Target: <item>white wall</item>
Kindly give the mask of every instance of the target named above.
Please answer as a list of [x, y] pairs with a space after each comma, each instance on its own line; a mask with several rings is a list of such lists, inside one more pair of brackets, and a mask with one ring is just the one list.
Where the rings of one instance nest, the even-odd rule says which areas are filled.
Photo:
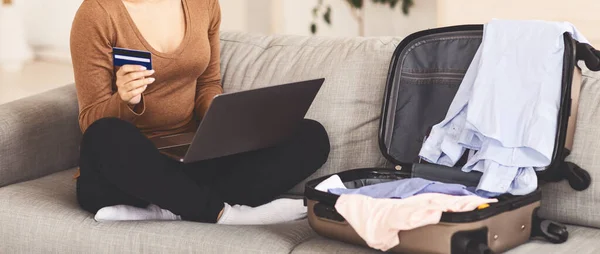
[[272, 32], [272, 17], [273, 13], [277, 12], [277, 5], [274, 1], [282, 1], [280, 0], [247, 0], [247, 29], [246, 31], [250, 33], [271, 34]]
[[[366, 0], [365, 13], [366, 23], [365, 32], [366, 36], [405, 36], [413, 32], [438, 26], [471, 23], [484, 23], [492, 18], [538, 19], [569, 21], [575, 24], [597, 46], [600, 42], [600, 30], [596, 27], [600, 22], [600, 17], [597, 13], [600, 8], [600, 0], [574, 0], [570, 3], [560, 0], [507, 0], [503, 1], [483, 0], [415, 0], [415, 5], [408, 16], [403, 15], [399, 5], [393, 10], [386, 6], [373, 4], [370, 0]], [[312, 19], [312, 9], [319, 0], [220, 0], [222, 11], [222, 30], [270, 34], [270, 33], [287, 34], [310, 35], [310, 26]], [[50, 48], [60, 52], [68, 52], [69, 37], [71, 24], [74, 14], [83, 0], [14, 0], [25, 15], [25, 21], [29, 42], [36, 47]], [[328, 26], [319, 18], [319, 35], [332, 36], [358, 36], [358, 25], [353, 17], [345, 0], [323, 0], [333, 6], [332, 26]]]
[[[399, 5], [394, 9], [390, 9], [388, 5], [374, 4], [369, 0], [367, 0], [364, 8], [365, 14], [365, 36], [404, 36], [416, 31], [434, 27], [436, 26], [437, 8], [437, 4], [436, 0], [416, 0], [415, 3], [408, 16], [403, 15]], [[310, 24], [313, 19], [312, 10], [317, 5], [317, 0], [273, 0], [282, 2], [282, 13], [278, 19], [282, 24], [273, 32], [285, 34], [291, 34], [310, 35]], [[359, 32], [358, 24], [352, 15], [349, 5], [343, 0], [326, 0], [323, 2], [332, 6], [332, 25], [330, 26], [324, 23], [320, 17], [318, 20], [318, 35], [333, 36], [357, 36]]]
[[[312, 9], [318, 0], [220, 0], [222, 12], [222, 29], [228, 31], [238, 31], [267, 34], [273, 33], [288, 34], [310, 35], [309, 27], [312, 20]], [[29, 42], [36, 48], [49, 48], [57, 51], [68, 52], [70, 28], [75, 13], [83, 0], [59, 0], [59, 2], [46, 0], [15, 0], [16, 4], [20, 7], [25, 15], [24, 20], [26, 26]], [[366, 35], [372, 36], [383, 35], [391, 35], [402, 36], [415, 31], [435, 26], [436, 22], [436, 0], [418, 0], [408, 17], [404, 16], [398, 7], [391, 11], [389, 7], [374, 5], [369, 1], [365, 8], [366, 24]], [[325, 0], [325, 2], [331, 4], [333, 8], [333, 26], [328, 26], [319, 19], [319, 35], [338, 36], [354, 36], [358, 34], [358, 25], [352, 16], [349, 7], [344, 0]]]
[[[69, 52], [69, 39], [71, 24], [76, 12], [83, 0], [60, 0], [56, 1], [44, 0], [15, 0], [15, 4], [19, 7], [24, 16], [24, 22], [29, 43], [38, 50], [42, 49], [43, 54], [47, 54], [62, 58]], [[248, 4], [250, 0], [220, 0], [223, 18], [222, 21], [222, 29], [234, 31], [248, 31]], [[263, 23], [255, 22], [254, 31], [265, 31], [265, 25], [263, 20]]]
[[399, 5], [392, 11], [389, 6], [378, 4], [373, 4], [370, 0], [367, 5], [366, 22], [366, 34], [370, 36], [405, 36], [418, 31], [436, 27], [437, 23], [437, 5], [436, 0], [414, 0], [415, 4], [409, 11], [409, 15], [404, 15]]
[[596, 0], [572, 0], [568, 1], [560, 0], [505, 0], [501, 1], [483, 0], [438, 0], [438, 7], [439, 11], [438, 20], [438, 25], [443, 26], [470, 23], [487, 23], [491, 18], [510, 19], [535, 19], [555, 21], [567, 21], [573, 23], [592, 44], [600, 48], [600, 29], [597, 28], [600, 24], [600, 1]]
[[249, 0], [219, 0], [221, 6], [222, 16], [221, 29], [231, 31], [246, 31], [248, 28], [247, 19], [248, 21], [248, 4]]
[[29, 42], [34, 46], [40, 46], [56, 48], [60, 50], [68, 50], [70, 27], [76, 11], [83, 0], [59, 0], [61, 4], [55, 1], [41, 0], [15, 0], [15, 3], [20, 7], [24, 15], [24, 21]]
[[[310, 35], [310, 25], [313, 19], [312, 9], [317, 5], [318, 0], [280, 0], [282, 10], [281, 14], [278, 18], [278, 22], [281, 24], [275, 33], [282, 34], [287, 34]], [[332, 26], [326, 25], [321, 18], [317, 19], [318, 23], [318, 35], [335, 36], [350, 36], [358, 34], [358, 26], [351, 14], [345, 0], [324, 0], [325, 3], [332, 5]]]

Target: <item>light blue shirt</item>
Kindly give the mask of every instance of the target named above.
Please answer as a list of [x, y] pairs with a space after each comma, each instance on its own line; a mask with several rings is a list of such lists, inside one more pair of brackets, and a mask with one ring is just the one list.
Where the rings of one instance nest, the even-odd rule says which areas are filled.
[[568, 32], [581, 42], [588, 42], [570, 23], [562, 22], [494, 20], [485, 25], [482, 43], [475, 56], [443, 121], [433, 127], [420, 152], [420, 157], [429, 162], [453, 167], [467, 149], [475, 150], [462, 170], [468, 172], [475, 170], [484, 173], [477, 188], [478, 194], [490, 197], [505, 193], [516, 195], [526, 195], [536, 190], [537, 184], [536, 170], [542, 170], [550, 164], [554, 147], [560, 103], [564, 47], [563, 33]]
[[402, 199], [421, 194], [428, 193], [437, 193], [458, 196], [464, 196], [475, 195], [474, 193], [468, 190], [466, 186], [458, 184], [449, 184], [427, 180], [420, 178], [411, 178], [371, 185], [355, 189], [336, 188], [327, 190], [330, 192], [337, 195], [348, 194], [357, 194], [364, 195], [375, 198], [391, 198]]

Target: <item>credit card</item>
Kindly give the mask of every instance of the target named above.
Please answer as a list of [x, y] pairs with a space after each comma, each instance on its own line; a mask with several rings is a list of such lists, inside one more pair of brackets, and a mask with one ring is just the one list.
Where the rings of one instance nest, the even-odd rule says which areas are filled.
[[149, 70], [152, 70], [152, 66], [151, 53], [147, 51], [129, 49], [113, 47], [113, 60], [114, 66], [119, 67], [125, 65], [140, 65], [145, 67]]

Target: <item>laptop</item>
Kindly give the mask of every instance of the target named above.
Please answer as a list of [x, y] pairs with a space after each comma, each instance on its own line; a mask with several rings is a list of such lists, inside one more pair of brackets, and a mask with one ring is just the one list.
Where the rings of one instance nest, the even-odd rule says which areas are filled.
[[251, 90], [222, 94], [215, 97], [195, 133], [191, 132], [150, 139], [162, 153], [180, 162], [189, 163], [272, 147], [284, 141], [291, 136], [304, 118], [306, 114], [324, 81], [324, 79], [311, 80], [272, 86]]

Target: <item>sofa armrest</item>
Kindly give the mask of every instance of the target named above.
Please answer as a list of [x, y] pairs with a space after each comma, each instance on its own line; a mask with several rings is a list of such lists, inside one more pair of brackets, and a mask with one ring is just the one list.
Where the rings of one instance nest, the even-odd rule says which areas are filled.
[[74, 85], [69, 85], [16, 101], [0, 105], [0, 187], [32, 179], [74, 167], [78, 164], [79, 146], [81, 135], [78, 122], [78, 104]]

